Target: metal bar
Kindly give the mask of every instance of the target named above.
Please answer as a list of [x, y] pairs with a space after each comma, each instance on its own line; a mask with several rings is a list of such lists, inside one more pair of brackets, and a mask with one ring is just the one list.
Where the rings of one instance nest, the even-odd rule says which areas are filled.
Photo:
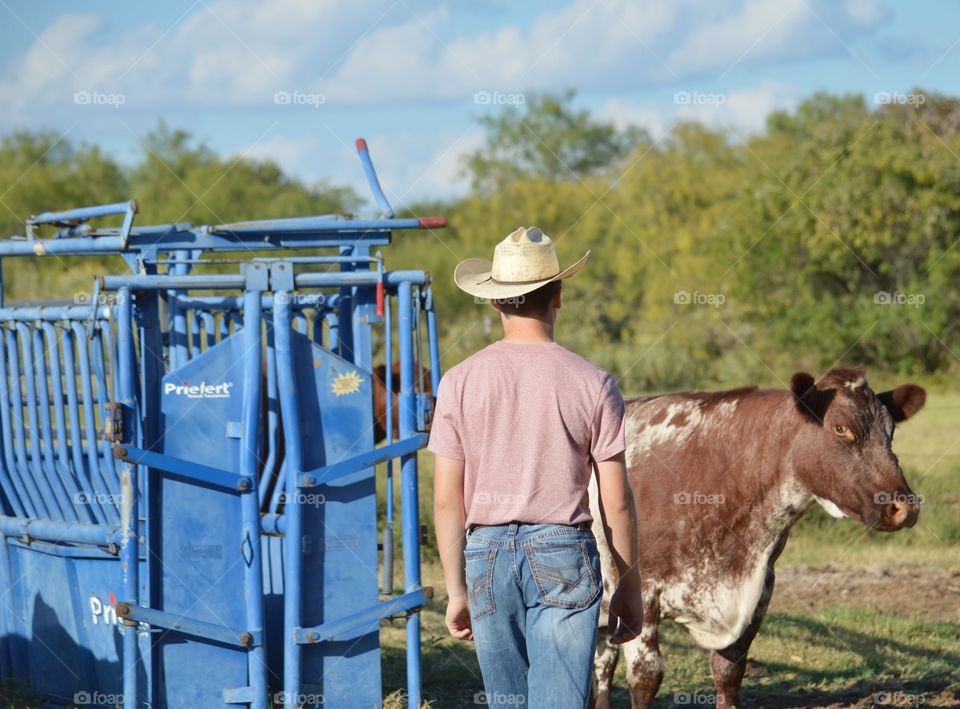
[[80, 481], [84, 490], [89, 492], [94, 498], [89, 500], [91, 512], [95, 514], [94, 522], [105, 523], [112, 520], [112, 516], [107, 512], [107, 498], [100, 497], [95, 482], [94, 470], [88, 468], [84, 460], [78, 399], [73, 340], [73, 331], [65, 327], [60, 333], [64, 356], [64, 365], [65, 383], [71, 443], [71, 453], [76, 474]]
[[[139, 520], [137, 498], [139, 487], [137, 465], [124, 465], [121, 480], [120, 500], [122, 537], [121, 542], [121, 562], [123, 594], [130, 604], [139, 605], [141, 600], [139, 585]], [[135, 376], [136, 366], [133, 337], [132, 295], [129, 289], [123, 287], [118, 294], [119, 315], [118, 322], [118, 363], [121, 373], [121, 388], [118, 394], [120, 405], [135, 411]], [[136, 623], [123, 622], [123, 683], [124, 709], [135, 709], [139, 706], [138, 685], [138, 671], [139, 659]], [[138, 430], [124, 430], [124, 441], [137, 441]], [[128, 416], [131, 426], [136, 426], [136, 416]]]
[[369, 185], [383, 216], [390, 218], [394, 217], [394, 212], [382, 189], [370, 156], [366, 141], [362, 138], [358, 138], [355, 143]]
[[46, 342], [46, 348], [50, 363], [50, 381], [52, 389], [54, 414], [56, 429], [57, 458], [60, 470], [66, 484], [70, 485], [70, 490], [79, 520], [94, 523], [98, 521], [92, 510], [93, 501], [81, 498], [81, 490], [77, 483], [77, 476], [71, 471], [71, 461], [67, 445], [68, 433], [64, 415], [64, 396], [59, 348], [59, 338], [53, 325], [47, 322], [40, 323]]
[[[44, 462], [49, 478], [59, 484], [57, 490], [63, 492], [64, 508], [65, 517], [72, 521], [88, 521], [82, 518], [77, 509], [85, 502], [66, 467], [59, 465], [54, 452], [54, 434], [52, 429], [50, 413], [50, 401], [48, 385], [48, 376], [42, 331], [35, 326], [32, 333], [35, 358], [35, 371], [37, 375], [37, 392], [41, 426], [41, 444]], [[59, 372], [50, 372], [49, 377], [59, 376]], [[40, 456], [40, 450], [35, 453]], [[57, 403], [62, 402], [62, 397]]]
[[[417, 460], [416, 453], [412, 452], [401, 459], [401, 508], [402, 548], [404, 559], [404, 590], [408, 593], [421, 589], [419, 508]], [[405, 439], [415, 434], [416, 423], [414, 381], [412, 303], [412, 289], [410, 283], [403, 283], [398, 287], [399, 315], [400, 373], [401, 377], [398, 404], [400, 419], [400, 438]], [[413, 614], [408, 618], [406, 628], [406, 656], [408, 703], [412, 708], [421, 704], [421, 683], [420, 660], [421, 631], [419, 614]]]
[[[302, 607], [302, 509], [295, 484], [302, 466], [302, 458], [299, 411], [291, 338], [292, 333], [290, 300], [288, 292], [281, 291], [274, 294], [285, 296], [277, 300], [274, 310], [274, 329], [281, 410], [284, 424], [287, 494], [285, 509], [286, 532], [284, 548], [284, 568], [287, 575], [284, 584], [284, 637], [290, 639], [295, 628], [300, 627]], [[300, 693], [302, 670], [300, 645], [287, 641], [284, 646], [284, 670], [283, 687], [286, 709], [296, 709], [296, 699]]]
[[294, 641], [299, 644], [314, 644], [319, 642], [345, 640], [369, 633], [377, 629], [381, 620], [392, 615], [421, 608], [433, 597], [432, 588], [427, 587], [394, 598], [321, 625], [308, 628], [297, 628], [294, 634]]
[[[212, 640], [226, 644], [251, 649], [251, 652], [258, 647], [262, 650], [262, 634], [258, 631], [232, 629], [225, 626], [137, 605], [132, 602], [122, 601], [117, 604], [117, 617], [136, 623], [144, 623], [150, 626], [178, 632], [204, 640]], [[254, 694], [254, 705], [265, 706], [266, 690], [264, 688], [262, 700], [258, 702]]]
[[78, 522], [12, 517], [0, 515], [0, 533], [7, 537], [13, 537], [50, 542], [55, 544], [68, 543], [105, 546], [121, 542], [122, 533], [120, 527], [113, 525], [92, 525]]
[[430, 360], [431, 380], [431, 387], [432, 395], [436, 398], [438, 394], [438, 390], [440, 379], [442, 375], [440, 360], [437, 323], [436, 319], [435, 304], [432, 293], [432, 287], [428, 285], [426, 288], [426, 308], [428, 331], [428, 340]]
[[251, 479], [245, 476], [167, 455], [146, 450], [133, 446], [124, 444], [113, 449], [113, 454], [121, 459], [130, 463], [146, 466], [185, 478], [192, 481], [224, 488], [236, 492], [245, 492], [253, 488]]
[[[98, 327], [94, 332], [90, 340], [91, 362], [96, 384], [96, 393], [97, 409], [100, 414], [101, 427], [107, 419], [108, 413], [105, 405], [110, 398], [104, 363], [104, 344], [102, 334], [103, 330]], [[112, 443], [104, 439], [102, 443], [102, 456], [109, 480], [114, 490], [119, 489], [120, 478], [112, 454]], [[134, 390], [136, 386], [132, 385], [130, 389]]]
[[[261, 331], [261, 292], [250, 288], [244, 293], [243, 325], [244, 363], [243, 420], [243, 443], [239, 471], [247, 479], [256, 483], [259, 463], [259, 441], [262, 370], [261, 365], [262, 346]], [[242, 533], [241, 552], [244, 556], [245, 606], [248, 632], [260, 636], [264, 626], [264, 600], [261, 557], [261, 536], [259, 494], [246, 494], [241, 500]], [[248, 659], [249, 685], [254, 693], [250, 709], [266, 709], [267, 689], [266, 660], [263, 645], [258, 642], [249, 648]]]
[[31, 470], [26, 449], [26, 431], [23, 419], [23, 405], [21, 387], [20, 362], [20, 352], [16, 332], [13, 328], [6, 330], [7, 352], [9, 357], [10, 373], [10, 391], [12, 395], [12, 419], [14, 435], [14, 446], [17, 474], [21, 478], [33, 501], [35, 507], [42, 517], [49, 518], [55, 517], [48, 505], [48, 499], [41, 490], [37, 480]]
[[[189, 353], [187, 348], [186, 317], [185, 309], [178, 304], [176, 290], [170, 290], [169, 299], [171, 314], [171, 321], [169, 351], [171, 370], [175, 370], [187, 363], [189, 359]], [[171, 272], [175, 278], [188, 276], [189, 272], [189, 264], [179, 262], [172, 267]], [[189, 257], [189, 252], [184, 250], [177, 250], [174, 255], [179, 259], [185, 259]], [[155, 274], [146, 278], [159, 278]]]
[[25, 401], [27, 412], [30, 444], [28, 455], [30, 467], [42, 490], [48, 496], [46, 499], [53, 518], [63, 519], [67, 516], [65, 511], [69, 505], [65, 504], [64, 496], [56, 484], [55, 475], [48, 475], [42, 459], [35, 372], [36, 362], [33, 351], [32, 333], [26, 325], [17, 322], [16, 327], [22, 345], [24, 362], [30, 369], [24, 372]]
[[[54, 322], [64, 320], [79, 320], [86, 321], [90, 319], [91, 307], [82, 305], [64, 306], [51, 306], [10, 307], [0, 308], [0, 322], [18, 321], [23, 322], [33, 322], [38, 320]], [[96, 316], [99, 320], [109, 318], [113, 306], [103, 305], [97, 308]]]
[[2, 427], [3, 456], [4, 464], [3, 468], [4, 480], [8, 479], [16, 491], [16, 495], [7, 494], [11, 502], [12, 511], [19, 516], [38, 516], [34, 503], [25, 487], [14, 458], [14, 448], [10, 416], [9, 383], [7, 376], [5, 337], [0, 331], [0, 427]]
[[346, 459], [333, 464], [299, 474], [298, 487], [312, 487], [326, 484], [332, 481], [369, 468], [387, 460], [408, 455], [426, 446], [428, 439], [427, 434], [414, 434], [397, 442]]
[[96, 437], [96, 421], [93, 400], [87, 331], [84, 325], [78, 322], [71, 322], [70, 326], [75, 338], [80, 366], [80, 378], [86, 440], [87, 458], [91, 481], [94, 481], [94, 492], [103, 502], [103, 507], [110, 522], [117, 523], [121, 519], [116, 504], [111, 504], [112, 495], [116, 493], [108, 480], [101, 464]]
[[204, 344], [204, 351], [215, 345], [217, 341], [217, 330], [214, 314], [208, 310], [199, 310], [195, 312], [195, 317], [199, 317], [200, 321], [202, 322], [204, 334], [206, 335], [206, 340]]
[[162, 225], [132, 229], [126, 245], [118, 230], [99, 230], [89, 235], [63, 238], [26, 240], [11, 238], [0, 240], [0, 256], [89, 255], [144, 251], [172, 251], [182, 249], [195, 249], [203, 251], [275, 251], [293, 249], [327, 248], [363, 242], [372, 245], [387, 245], [390, 241], [390, 232], [396, 230], [439, 228], [442, 224], [442, 218], [422, 218], [416, 219], [372, 220], [325, 220], [332, 225], [309, 224], [270, 226], [270, 222], [250, 222], [252, 226], [222, 225], [215, 227], [179, 228], [175, 225]]
[[[386, 461], [386, 480], [385, 509], [386, 521], [382, 539], [383, 558], [382, 589], [384, 594], [392, 594], [394, 577], [394, 519], [394, 471], [393, 458]], [[385, 366], [384, 383], [386, 399], [385, 414], [385, 436], [387, 444], [392, 444], [394, 423], [393, 418], [393, 338], [391, 304], [391, 299], [388, 295], [384, 300], [384, 330]]]
[[[175, 275], [108, 275], [102, 277], [104, 290], [115, 290], [124, 286], [139, 290], [164, 289], [191, 289], [195, 290], [240, 289], [244, 287], [244, 278], [242, 274], [213, 274], [181, 276]], [[340, 272], [303, 273], [295, 275], [295, 287], [334, 287], [375, 286], [380, 277], [375, 271], [344, 271]], [[410, 283], [421, 284], [426, 281], [426, 272], [413, 270], [387, 271], [383, 277], [387, 285], [395, 286], [405, 282]]]
[[[265, 325], [267, 342], [265, 366], [266, 370], [266, 411], [265, 418], [267, 449], [258, 490], [258, 499], [262, 510], [266, 501], [266, 496], [275, 471], [277, 457], [279, 422], [277, 391], [276, 358], [274, 346], [273, 325], [271, 321], [267, 321]], [[279, 487], [279, 480], [275, 485]]]

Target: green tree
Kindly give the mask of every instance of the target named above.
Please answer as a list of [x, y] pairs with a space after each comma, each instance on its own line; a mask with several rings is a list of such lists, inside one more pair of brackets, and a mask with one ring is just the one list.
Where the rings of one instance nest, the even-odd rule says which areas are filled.
[[526, 94], [523, 104], [509, 106], [499, 113], [480, 117], [479, 122], [486, 131], [486, 141], [483, 147], [466, 157], [465, 170], [476, 190], [489, 191], [504, 187], [510, 181], [526, 176], [556, 181], [596, 174], [619, 160], [638, 142], [648, 140], [646, 133], [636, 128], [618, 129], [613, 123], [596, 120], [588, 111], [574, 109], [575, 91], [569, 90], [561, 94], [541, 93]]

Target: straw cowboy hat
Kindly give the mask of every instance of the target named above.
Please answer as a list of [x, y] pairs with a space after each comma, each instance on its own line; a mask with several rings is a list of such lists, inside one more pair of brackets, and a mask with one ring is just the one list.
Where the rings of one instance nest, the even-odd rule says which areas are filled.
[[461, 261], [455, 269], [454, 278], [457, 286], [462, 290], [476, 297], [491, 299], [503, 299], [520, 296], [533, 291], [547, 283], [569, 277], [581, 269], [590, 255], [589, 251], [574, 264], [562, 270], [552, 240], [537, 227], [520, 227], [495, 246], [493, 261], [479, 258], [472, 258]]

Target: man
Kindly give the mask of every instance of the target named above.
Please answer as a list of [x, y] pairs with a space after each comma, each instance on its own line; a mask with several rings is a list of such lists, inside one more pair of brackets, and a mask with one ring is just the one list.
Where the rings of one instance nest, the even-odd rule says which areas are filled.
[[468, 259], [457, 266], [454, 277], [458, 287], [477, 298], [489, 300], [500, 314], [505, 336], [451, 369], [441, 381], [428, 449], [435, 454], [435, 524], [448, 595], [447, 626], [453, 637], [474, 640], [489, 706], [584, 707], [589, 697], [602, 590], [596, 543], [591, 532], [588, 489], [591, 466], [596, 475], [604, 527], [620, 576], [610, 607], [612, 643], [633, 639], [642, 627], [635, 506], [624, 468], [623, 398], [612, 375], [553, 341], [555, 315], [561, 304], [561, 282], [582, 268], [590, 253], [562, 271], [552, 241], [539, 228], [519, 228], [495, 247], [493, 261]]

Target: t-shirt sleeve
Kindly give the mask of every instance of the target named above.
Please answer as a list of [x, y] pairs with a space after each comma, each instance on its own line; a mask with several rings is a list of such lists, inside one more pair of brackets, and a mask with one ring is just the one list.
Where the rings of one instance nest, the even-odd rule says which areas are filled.
[[443, 457], [460, 460], [465, 460], [460, 434], [462, 418], [455, 390], [455, 384], [449, 374], [442, 378], [438, 390], [436, 405], [431, 427], [428, 450]]
[[601, 462], [612, 458], [625, 450], [624, 417], [624, 402], [618, 385], [614, 377], [607, 373], [602, 387], [594, 416], [591, 446], [591, 455], [595, 461]]

